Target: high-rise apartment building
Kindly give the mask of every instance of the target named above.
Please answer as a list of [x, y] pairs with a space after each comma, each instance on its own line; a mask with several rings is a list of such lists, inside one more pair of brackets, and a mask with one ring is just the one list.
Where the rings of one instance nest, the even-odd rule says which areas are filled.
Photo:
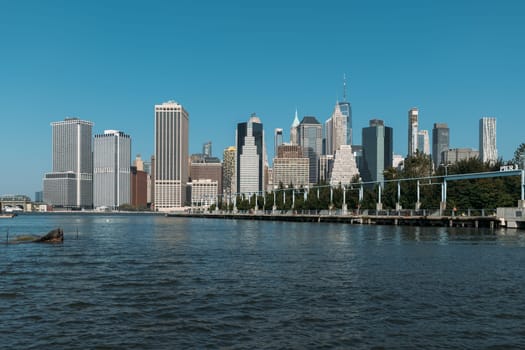
[[290, 129], [290, 143], [293, 144], [299, 144], [298, 135], [298, 128], [300, 123], [298, 117], [298, 113], [297, 109], [296, 109], [293, 122]]
[[496, 144], [496, 118], [492, 117], [482, 117], [479, 122], [479, 145], [480, 159], [484, 162], [488, 162], [492, 164], [496, 162], [498, 158], [498, 154]]
[[265, 156], [264, 153], [264, 136], [263, 125], [258, 117], [253, 113], [248, 122], [239, 123], [237, 127], [236, 138], [236, 150], [237, 148], [236, 167], [237, 193], [251, 193], [263, 191], [265, 182], [264, 175]]
[[418, 108], [413, 108], [408, 111], [408, 155], [409, 157], [416, 153], [418, 146], [417, 144], [418, 140]]
[[383, 120], [374, 119], [370, 121], [370, 126], [362, 129], [364, 171], [361, 172], [362, 177], [365, 182], [384, 182], [384, 170], [392, 166], [393, 148], [393, 128], [385, 126]]
[[186, 187], [188, 179], [188, 172], [189, 165], [188, 161], [189, 129], [189, 114], [181, 105], [173, 101], [169, 101], [159, 105], [155, 105], [155, 133], [154, 206], [154, 210], [159, 211], [168, 211], [183, 207], [186, 203]]
[[226, 197], [236, 192], [236, 150], [235, 146], [230, 146], [224, 150], [223, 155], [223, 174], [222, 181], [223, 193]]
[[318, 182], [319, 170], [319, 159], [322, 154], [322, 127], [315, 117], [311, 116], [305, 116], [298, 127], [298, 138], [299, 144], [302, 148], [304, 153], [309, 159], [309, 184], [315, 184]]
[[150, 181], [151, 181], [149, 172], [151, 167], [150, 166], [150, 162], [144, 162], [140, 154], [137, 154], [130, 171], [131, 171], [131, 205], [137, 208], [146, 208], [150, 202], [151, 190]]
[[417, 150], [421, 153], [428, 155], [430, 155], [430, 148], [429, 135], [428, 130], [419, 130], [418, 133]]
[[432, 132], [432, 159], [434, 164], [434, 168], [437, 169], [440, 165], [444, 163], [442, 152], [449, 150], [449, 144], [450, 132], [447, 124], [443, 123], [435, 123]]
[[130, 169], [131, 195], [131, 199], [130, 203], [133, 207], [138, 208], [145, 209], [148, 205], [148, 174], [142, 170], [138, 170], [138, 166], [131, 166]]
[[276, 157], [277, 156], [278, 148], [282, 143], [283, 145], [283, 129], [281, 128], [276, 128], [274, 132], [274, 157]]
[[118, 209], [121, 204], [131, 204], [131, 178], [130, 174], [131, 158], [131, 140], [130, 136], [122, 132], [114, 130], [105, 130], [103, 134], [95, 135], [93, 145], [93, 159], [94, 163], [93, 172], [93, 200], [95, 208], [102, 207], [107, 207], [113, 209]]
[[82, 120], [78, 118], [67, 118], [63, 121], [51, 123], [52, 129], [52, 146], [53, 150], [52, 157], [52, 172], [44, 174], [43, 183], [43, 201], [56, 207], [71, 208], [91, 208], [93, 205], [93, 173], [92, 132], [93, 122]]

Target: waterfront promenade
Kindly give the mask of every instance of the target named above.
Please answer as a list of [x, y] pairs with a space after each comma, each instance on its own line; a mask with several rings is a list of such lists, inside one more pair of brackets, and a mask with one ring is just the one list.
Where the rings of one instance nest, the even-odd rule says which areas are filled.
[[255, 211], [237, 212], [215, 211], [208, 212], [198, 210], [194, 211], [170, 213], [166, 216], [175, 217], [193, 217], [202, 218], [277, 221], [300, 222], [360, 224], [423, 226], [458, 227], [472, 227], [499, 228], [500, 220], [495, 214], [494, 210], [468, 210], [460, 213], [450, 210], [442, 212], [429, 210], [379, 210], [370, 210], [346, 212], [338, 210], [304, 211]]

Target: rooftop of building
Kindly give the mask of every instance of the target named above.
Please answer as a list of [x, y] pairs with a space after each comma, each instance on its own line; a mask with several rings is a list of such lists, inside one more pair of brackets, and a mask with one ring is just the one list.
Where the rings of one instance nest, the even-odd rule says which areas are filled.
[[316, 118], [317, 117], [311, 116], [306, 116], [302, 118], [301, 124], [320, 124]]

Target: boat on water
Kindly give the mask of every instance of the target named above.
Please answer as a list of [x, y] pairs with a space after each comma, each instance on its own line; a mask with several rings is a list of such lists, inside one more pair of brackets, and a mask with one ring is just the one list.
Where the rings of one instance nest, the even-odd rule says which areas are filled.
[[[0, 219], [5, 218], [12, 218], [16, 216], [17, 214], [16, 212], [12, 210], [8, 210], [7, 206], [5, 209], [3, 206], [1, 201], [0, 203]], [[11, 209], [11, 207], [8, 208]]]

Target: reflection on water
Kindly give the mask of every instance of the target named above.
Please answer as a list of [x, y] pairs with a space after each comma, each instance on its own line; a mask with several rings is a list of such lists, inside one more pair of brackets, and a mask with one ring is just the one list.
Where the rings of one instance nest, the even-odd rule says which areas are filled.
[[11, 235], [42, 234], [55, 227], [64, 228], [65, 242], [58, 245], [0, 245], [0, 324], [1, 344], [7, 348], [143, 348], [162, 349], [185, 348], [392, 348], [524, 348], [525, 300], [525, 236], [523, 231], [389, 226], [368, 226], [337, 224], [269, 222], [176, 218], [148, 215], [69, 215], [26, 215], [0, 222], [0, 233], [9, 229]]

